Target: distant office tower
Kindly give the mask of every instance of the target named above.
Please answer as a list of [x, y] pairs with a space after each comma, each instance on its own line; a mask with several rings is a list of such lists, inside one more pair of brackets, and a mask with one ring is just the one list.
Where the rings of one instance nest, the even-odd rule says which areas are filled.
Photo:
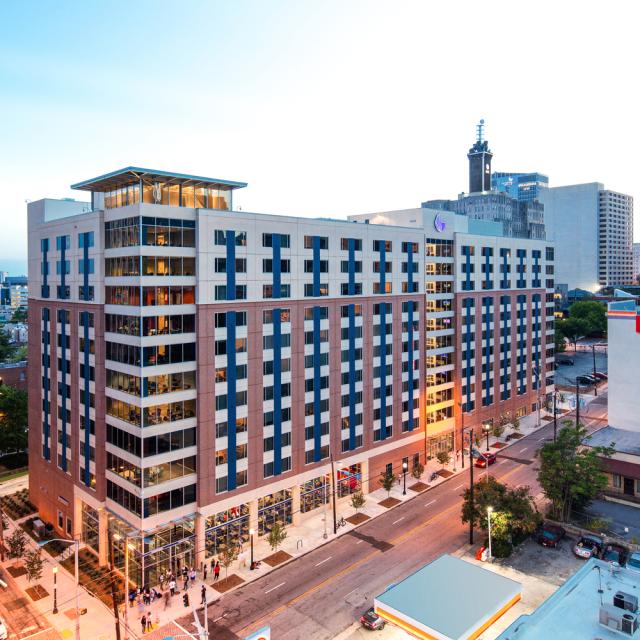
[[488, 142], [484, 138], [484, 120], [481, 120], [477, 126], [477, 137], [475, 142], [468, 152], [469, 166], [469, 193], [491, 191], [491, 163], [493, 155], [488, 146]]
[[492, 185], [494, 190], [506, 193], [511, 197], [521, 202], [531, 202], [539, 200], [540, 189], [548, 187], [548, 177], [539, 173], [523, 173], [501, 172], [494, 172], [492, 175]]
[[[492, 184], [491, 164], [492, 154], [484, 137], [484, 120], [477, 127], [477, 140], [468, 153], [469, 164], [470, 194], [461, 193], [456, 200], [432, 200], [421, 203], [424, 208], [448, 211], [467, 216], [471, 219], [499, 222], [503, 228], [504, 235], [511, 237], [545, 240], [545, 223], [543, 207], [537, 198], [538, 187], [546, 177], [539, 174], [507, 174], [497, 173], [499, 188]], [[522, 179], [521, 189], [512, 185], [519, 183], [513, 176], [540, 176], [540, 182]], [[503, 176], [512, 176], [510, 183]]]
[[639, 284], [640, 268], [640, 243], [633, 243], [633, 272], [634, 284]]
[[578, 288], [594, 292], [604, 286], [627, 285], [633, 283], [633, 197], [607, 190], [603, 184], [596, 182], [541, 189], [540, 196], [544, 206], [547, 235], [547, 239], [554, 242], [557, 250], [555, 280], [558, 287], [570, 290]]
[[34, 329], [29, 336], [29, 389], [30, 498], [59, 535], [80, 539], [105, 563], [110, 538], [117, 566], [122, 567], [128, 538], [130, 574], [137, 584], [155, 584], [159, 573], [185, 564], [197, 566], [226, 546], [247, 542], [250, 529], [265, 537], [277, 521], [295, 527], [336, 498], [340, 509], [355, 491], [377, 489], [382, 473], [398, 474], [443, 450], [462, 449], [460, 409], [465, 410], [465, 425], [480, 428], [506, 413], [519, 416], [531, 412], [553, 386], [553, 279], [546, 275], [553, 264], [553, 248], [541, 241], [504, 237], [501, 225], [423, 209], [354, 218], [361, 223], [233, 212], [232, 193], [246, 184], [161, 171], [129, 168], [74, 185], [91, 193], [91, 203], [45, 200], [29, 203], [29, 322]]

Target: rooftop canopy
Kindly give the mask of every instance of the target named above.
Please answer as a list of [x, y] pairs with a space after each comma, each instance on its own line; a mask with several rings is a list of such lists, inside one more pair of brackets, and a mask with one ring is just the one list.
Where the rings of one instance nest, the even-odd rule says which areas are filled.
[[100, 176], [71, 185], [72, 189], [94, 192], [107, 192], [130, 185], [143, 184], [152, 185], [157, 183], [195, 187], [215, 188], [221, 190], [231, 190], [246, 187], [247, 183], [170, 172], [133, 167], [126, 168], [108, 173]]

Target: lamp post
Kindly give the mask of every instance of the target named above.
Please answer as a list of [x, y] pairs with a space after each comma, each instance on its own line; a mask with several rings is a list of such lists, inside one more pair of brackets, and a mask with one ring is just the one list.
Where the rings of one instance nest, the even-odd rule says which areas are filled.
[[[469, 461], [470, 481], [470, 485], [469, 489], [470, 493], [470, 501], [471, 513], [474, 509], [474, 474], [473, 451], [473, 427], [468, 427], [469, 433]], [[469, 544], [473, 544], [474, 540], [473, 519], [469, 519]], [[462, 459], [464, 462], [464, 453]], [[464, 430], [463, 432], [463, 439], [464, 437]]]
[[482, 427], [484, 432], [486, 436], [486, 449], [488, 453], [489, 451], [489, 438], [491, 427], [491, 425], [487, 422], [485, 422]]
[[250, 541], [250, 569], [253, 570], [254, 564], [254, 538], [255, 530], [252, 528], [249, 529]]
[[403, 479], [404, 483], [403, 490], [403, 495], [406, 495], [406, 475], [408, 468], [408, 464], [405, 460], [402, 464], [403, 474]]
[[590, 346], [592, 347], [593, 363], [594, 385], [594, 396], [597, 396], [597, 379], [595, 375], [596, 373], [596, 362], [595, 347], [595, 343]]
[[493, 510], [493, 507], [489, 506], [487, 507], [488, 529], [488, 559], [492, 559], [492, 548], [491, 527], [491, 518]]
[[74, 565], [75, 579], [75, 606], [76, 610], [75, 625], [75, 640], [81, 640], [80, 629], [79, 589], [79, 563], [78, 559], [79, 553], [79, 540], [57, 539], [47, 540], [38, 542], [38, 546], [42, 547], [50, 543], [55, 541], [74, 545], [75, 549]]
[[54, 578], [53, 601], [53, 607], [52, 614], [58, 614], [57, 599], [57, 577], [58, 567], [54, 566], [52, 570]]

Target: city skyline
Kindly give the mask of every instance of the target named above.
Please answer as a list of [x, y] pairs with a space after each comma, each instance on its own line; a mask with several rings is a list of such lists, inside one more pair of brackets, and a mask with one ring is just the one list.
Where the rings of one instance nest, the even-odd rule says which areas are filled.
[[[612, 86], [625, 80], [632, 61], [630, 9], [620, 5], [601, 15], [594, 4], [582, 6], [576, 31], [565, 28], [576, 18], [571, 7], [548, 4], [537, 12], [493, 2], [494, 20], [486, 20], [487, 8], [466, 4], [460, 21], [460, 8], [430, 7], [408, 1], [390, 11], [384, 3], [326, 3], [312, 7], [284, 1], [273, 3], [189, 3], [189, 10], [177, 17], [147, 2], [126, 7], [126, 22], [117, 9], [103, 15], [96, 8], [63, 4], [54, 10], [34, 3], [3, 7], [0, 71], [5, 148], [3, 174], [11, 188], [0, 206], [4, 229], [0, 242], [1, 267], [15, 273], [8, 261], [26, 259], [26, 201], [46, 196], [73, 197], [67, 176], [88, 177], [131, 163], [249, 182], [235, 203], [245, 211], [339, 218], [368, 211], [409, 208], [431, 198], [451, 198], [466, 188], [466, 164], [463, 159], [478, 118], [485, 117], [496, 171], [539, 171], [549, 175], [552, 187], [599, 180], [615, 190], [635, 195], [635, 176], [628, 158], [637, 141], [637, 131], [628, 128], [633, 100], [611, 102], [609, 94], [595, 90], [602, 76]], [[476, 74], [470, 64], [480, 39], [488, 64]], [[531, 69], [529, 82], [521, 79], [519, 69]], [[573, 67], [567, 50], [582, 61]], [[542, 33], [548, 47], [535, 47]]]

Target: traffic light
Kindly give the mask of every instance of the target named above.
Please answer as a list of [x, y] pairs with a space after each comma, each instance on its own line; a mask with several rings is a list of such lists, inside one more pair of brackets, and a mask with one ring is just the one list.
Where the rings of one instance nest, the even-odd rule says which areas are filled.
[[183, 596], [183, 603], [184, 607], [189, 607], [189, 598], [188, 593], [184, 593]]

